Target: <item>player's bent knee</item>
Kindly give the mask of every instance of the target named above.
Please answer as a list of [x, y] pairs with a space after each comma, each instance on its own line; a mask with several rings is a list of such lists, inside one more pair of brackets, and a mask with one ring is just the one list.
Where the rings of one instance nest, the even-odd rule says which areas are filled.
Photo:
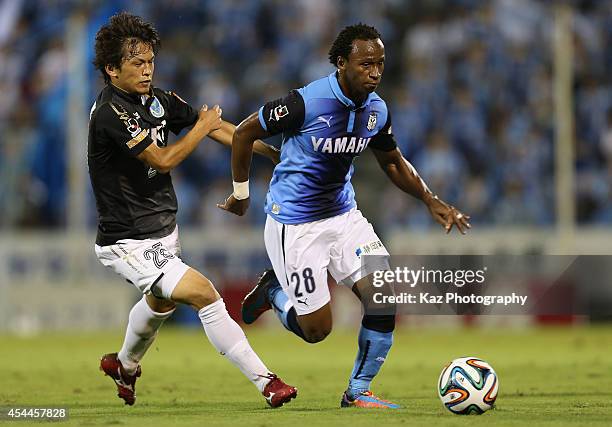
[[210, 281], [201, 275], [201, 279], [196, 282], [195, 285], [194, 293], [191, 304], [193, 306], [198, 310], [217, 301], [220, 297], [216, 290]]
[[304, 334], [304, 338], [306, 342], [311, 343], [317, 343], [323, 341], [331, 332], [332, 328], [331, 323], [324, 325], [317, 325], [302, 327]]
[[304, 331], [305, 341], [309, 343], [314, 344], [322, 341], [328, 336], [331, 331], [332, 330], [307, 330], [309, 331]]
[[194, 269], [189, 269], [185, 274], [176, 287], [172, 295], [172, 300], [178, 302], [188, 304], [198, 310], [217, 301], [220, 297], [213, 285], [208, 279]]
[[298, 321], [304, 335], [304, 340], [309, 343], [314, 344], [322, 341], [331, 333], [332, 327], [332, 315], [330, 303], [328, 303], [314, 312], [309, 314], [305, 314], [298, 317]]
[[332, 316], [331, 307], [329, 302], [322, 307], [312, 313], [298, 316], [298, 323], [304, 335], [304, 340], [309, 343], [316, 343], [322, 341], [331, 333], [332, 327]]
[[158, 298], [153, 295], [149, 294], [150, 295], [146, 295], [146, 300], [149, 307], [156, 313], [166, 313], [172, 311], [176, 308], [176, 304], [172, 301]]
[[156, 301], [152, 302], [147, 294], [147, 303], [151, 309], [156, 313], [169, 313], [167, 312], [172, 311], [176, 308], [176, 304], [173, 301], [163, 300], [153, 297]]

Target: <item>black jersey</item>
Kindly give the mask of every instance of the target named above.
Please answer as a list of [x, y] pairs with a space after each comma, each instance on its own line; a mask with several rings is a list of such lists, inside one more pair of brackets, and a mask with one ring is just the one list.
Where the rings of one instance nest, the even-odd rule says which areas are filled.
[[177, 201], [170, 175], [160, 173], [135, 157], [155, 141], [161, 148], [167, 145], [169, 130], [176, 134], [184, 128], [195, 123], [199, 113], [173, 93], [153, 88], [150, 97], [127, 93], [111, 85], [107, 85], [101, 92], [91, 110], [89, 127], [88, 154], [89, 173], [96, 201], [98, 216], [98, 229], [96, 243], [101, 246], [110, 245], [122, 239], [141, 239], [162, 237], [171, 233], [176, 224]]

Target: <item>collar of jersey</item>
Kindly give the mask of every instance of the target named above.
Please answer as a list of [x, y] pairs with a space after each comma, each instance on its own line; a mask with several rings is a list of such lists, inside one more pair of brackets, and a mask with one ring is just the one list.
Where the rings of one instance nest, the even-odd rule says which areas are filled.
[[332, 91], [338, 100], [348, 107], [352, 110], [356, 110], [368, 106], [374, 96], [374, 93], [370, 93], [364, 102], [359, 106], [355, 106], [354, 102], [343, 93], [338, 81], [337, 75], [337, 71], [333, 71], [328, 77]]
[[[141, 96], [140, 94], [135, 94], [129, 93], [117, 87], [112, 84], [110, 84], [111, 90], [121, 98], [126, 100], [134, 104], [137, 104], [142, 105]], [[151, 92], [149, 93], [152, 93], [152, 89], [151, 87]]]

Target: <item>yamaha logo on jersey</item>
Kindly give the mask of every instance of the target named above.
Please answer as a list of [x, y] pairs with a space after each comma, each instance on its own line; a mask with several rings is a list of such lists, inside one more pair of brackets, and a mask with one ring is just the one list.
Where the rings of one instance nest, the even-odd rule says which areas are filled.
[[334, 139], [330, 138], [317, 138], [311, 135], [311, 141], [314, 152], [329, 153], [349, 153], [358, 154], [362, 152], [366, 149], [371, 138], [343, 137], [339, 137]]
[[163, 107], [157, 98], [158, 97], [153, 97], [153, 100], [149, 108], [149, 110], [152, 116], [156, 118], [161, 118], [164, 114], [165, 112]]
[[372, 112], [369, 116], [367, 126], [368, 131], [373, 131], [376, 126], [377, 121], [377, 117], [376, 113]]

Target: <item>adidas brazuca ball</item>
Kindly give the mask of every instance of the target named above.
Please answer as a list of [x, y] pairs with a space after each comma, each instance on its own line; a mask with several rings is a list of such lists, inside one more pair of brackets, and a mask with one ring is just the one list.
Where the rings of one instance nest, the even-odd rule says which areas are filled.
[[481, 414], [492, 408], [497, 397], [499, 386], [497, 375], [491, 366], [483, 360], [473, 357], [462, 357], [454, 360], [442, 370], [438, 383], [438, 394], [445, 407], [450, 411], [456, 414]]

